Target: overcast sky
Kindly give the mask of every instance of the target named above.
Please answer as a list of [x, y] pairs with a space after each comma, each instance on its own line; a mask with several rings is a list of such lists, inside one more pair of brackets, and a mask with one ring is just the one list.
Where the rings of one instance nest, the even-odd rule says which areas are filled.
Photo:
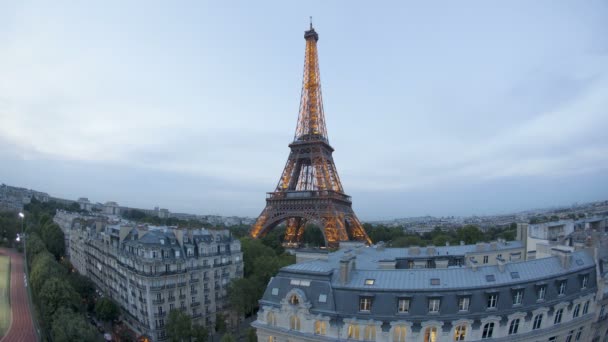
[[311, 14], [319, 36], [319, 53], [325, 113], [334, 158], [346, 192], [353, 197], [353, 208], [363, 220], [424, 215], [462, 215], [499, 213], [608, 198], [608, 3], [604, 1], [414, 2], [377, 3], [345, 1], [209, 2], [130, 1], [36, 2], [0, 2], [0, 183], [35, 188], [63, 198], [87, 197], [93, 201], [116, 201], [122, 205], [147, 208], [157, 206], [188, 213], [257, 216], [265, 204], [265, 192], [274, 190], [287, 157], [298, 115], [305, 42], [303, 38]]

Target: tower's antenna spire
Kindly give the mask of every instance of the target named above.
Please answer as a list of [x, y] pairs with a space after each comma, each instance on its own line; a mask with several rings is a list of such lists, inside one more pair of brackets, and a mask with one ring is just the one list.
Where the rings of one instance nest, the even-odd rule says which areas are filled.
[[308, 17], [310, 18], [310, 29], [312, 30], [313, 29], [312, 16]]

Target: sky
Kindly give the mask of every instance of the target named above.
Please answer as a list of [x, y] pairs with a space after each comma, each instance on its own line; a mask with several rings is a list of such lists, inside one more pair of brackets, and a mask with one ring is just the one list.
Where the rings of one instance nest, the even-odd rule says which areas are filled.
[[265, 193], [275, 189], [288, 155], [298, 115], [305, 47], [303, 36], [311, 16], [320, 38], [318, 45], [324, 106], [330, 143], [335, 149], [334, 158], [346, 193], [352, 196], [355, 212], [364, 220], [430, 215], [440, 216], [506, 213], [528, 209], [608, 199], [608, 5], [607, 1], [467, 1], [451, 2], [421, 1], [395, 2], [319, 1], [296, 2], [274, 1], [174, 1], [0, 2], [0, 183], [28, 187], [65, 198], [87, 197], [95, 202], [115, 201], [124, 206], [147, 208], [158, 206], [177, 212], [257, 217], [265, 205]]

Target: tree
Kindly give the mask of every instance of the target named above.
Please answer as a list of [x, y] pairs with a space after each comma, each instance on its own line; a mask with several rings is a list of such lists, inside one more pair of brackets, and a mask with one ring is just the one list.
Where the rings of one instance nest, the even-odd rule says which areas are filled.
[[33, 261], [37, 255], [46, 250], [46, 246], [37, 233], [33, 233], [27, 236], [26, 242], [26, 246], [28, 262], [28, 266], [32, 266]]
[[51, 332], [54, 342], [86, 341], [97, 341], [102, 340], [97, 332], [81, 315], [77, 314], [70, 310], [65, 308], [59, 308], [54, 316]]
[[253, 328], [249, 328], [247, 331], [247, 342], [258, 342], [257, 333], [256, 335], [256, 330]]
[[120, 310], [116, 303], [110, 299], [105, 297], [98, 300], [95, 306], [95, 312], [97, 317], [103, 321], [109, 322], [117, 319], [120, 313]]
[[262, 296], [258, 296], [261, 285], [250, 278], [241, 278], [239, 279], [234, 279], [230, 284], [228, 288], [228, 297], [232, 308], [240, 314], [247, 315], [251, 313], [257, 304], [257, 300]]
[[49, 252], [51, 252], [55, 257], [58, 261], [65, 253], [65, 237], [63, 232], [60, 227], [56, 224], [52, 223], [53, 224], [48, 224], [42, 227], [41, 236]]
[[225, 333], [227, 329], [227, 328], [224, 315], [222, 313], [218, 313], [216, 316], [215, 328], [216, 332], [221, 333]]
[[302, 242], [316, 247], [321, 246], [325, 246], [325, 239], [323, 234], [321, 230], [318, 226], [311, 224], [306, 225], [306, 226], [302, 236]]
[[471, 225], [467, 225], [456, 230], [456, 235], [459, 240], [463, 241], [467, 244], [474, 244], [480, 242], [484, 240], [484, 234], [475, 226]]
[[191, 331], [192, 329], [191, 337], [193, 341], [200, 342], [206, 342], [208, 339], [209, 331], [205, 327], [201, 325], [195, 324], [196, 325], [192, 325]]
[[235, 340], [233, 336], [228, 333], [226, 334], [224, 334], [221, 339], [220, 342], [235, 342]]
[[73, 288], [75, 289], [80, 296], [81, 300], [86, 307], [89, 311], [93, 309], [95, 295], [95, 284], [87, 277], [75, 272], [70, 272], [68, 278], [68, 280]]
[[171, 341], [176, 342], [189, 341], [192, 333], [191, 330], [192, 328], [191, 317], [185, 313], [180, 310], [173, 310], [169, 312], [167, 321], [165, 325], [167, 334]]
[[65, 275], [66, 271], [55, 259], [54, 256], [45, 250], [37, 255], [32, 262], [30, 277], [30, 284], [34, 293], [39, 294], [45, 282], [55, 277], [61, 277]]
[[60, 308], [77, 309], [79, 300], [74, 290], [64, 278], [52, 277], [45, 282], [40, 291], [38, 296], [38, 300], [42, 315], [42, 321], [48, 324], [52, 323], [55, 312]]

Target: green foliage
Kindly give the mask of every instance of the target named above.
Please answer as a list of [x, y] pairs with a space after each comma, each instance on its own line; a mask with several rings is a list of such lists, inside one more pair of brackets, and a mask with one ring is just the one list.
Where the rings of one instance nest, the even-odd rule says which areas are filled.
[[96, 296], [95, 289], [95, 284], [87, 277], [75, 272], [70, 272], [68, 278], [70, 284], [76, 291], [79, 295], [83, 304], [89, 311], [93, 309], [94, 301]]
[[16, 241], [16, 235], [21, 232], [23, 223], [15, 212], [0, 212], [0, 244], [10, 247], [17, 246], [21, 245], [21, 243]]
[[221, 339], [220, 342], [235, 342], [235, 340], [233, 336], [229, 334], [224, 334]]
[[40, 307], [43, 320], [46, 324], [50, 324], [53, 320], [55, 312], [60, 308], [77, 309], [78, 307], [79, 299], [73, 288], [70, 285], [64, 278], [53, 277], [45, 281], [38, 295], [38, 302]]
[[36, 256], [43, 252], [46, 252], [46, 247], [44, 243], [37, 233], [32, 233], [28, 235], [26, 241], [26, 245], [27, 257], [29, 266], [31, 266]]
[[54, 316], [51, 332], [54, 342], [87, 341], [100, 341], [101, 338], [96, 330], [85, 320], [83, 316], [75, 313], [69, 309], [59, 308]]
[[65, 276], [66, 270], [55, 260], [54, 256], [45, 250], [34, 257], [32, 264], [30, 276], [30, 285], [34, 293], [40, 293], [45, 283], [46, 282], [53, 278], [59, 278]]
[[192, 340], [198, 342], [205, 342], [208, 340], [209, 332], [204, 326], [195, 324], [196, 325], [192, 325], [191, 332], [192, 330], [191, 336]]
[[312, 247], [316, 247], [325, 246], [325, 239], [323, 234], [321, 230], [318, 226], [311, 224], [307, 224], [304, 231], [302, 235], [302, 242]]
[[180, 310], [173, 310], [169, 312], [167, 321], [165, 326], [166, 328], [167, 336], [174, 342], [189, 341], [192, 333], [192, 326], [191, 317], [187, 314]]
[[52, 253], [58, 261], [65, 253], [65, 237], [63, 232], [60, 227], [56, 224], [53, 223], [44, 225], [41, 230], [41, 237], [44, 242], [46, 246], [48, 251]]
[[221, 333], [223, 333], [222, 334], [226, 332], [227, 328], [224, 315], [220, 313], [219, 312], [216, 316], [215, 328], [216, 332]]
[[120, 309], [116, 303], [110, 299], [105, 297], [98, 300], [95, 306], [95, 312], [97, 317], [103, 321], [111, 321], [117, 319], [120, 313]]
[[256, 332], [257, 331], [253, 328], [249, 328], [247, 331], [247, 342], [257, 342], [258, 340]]

